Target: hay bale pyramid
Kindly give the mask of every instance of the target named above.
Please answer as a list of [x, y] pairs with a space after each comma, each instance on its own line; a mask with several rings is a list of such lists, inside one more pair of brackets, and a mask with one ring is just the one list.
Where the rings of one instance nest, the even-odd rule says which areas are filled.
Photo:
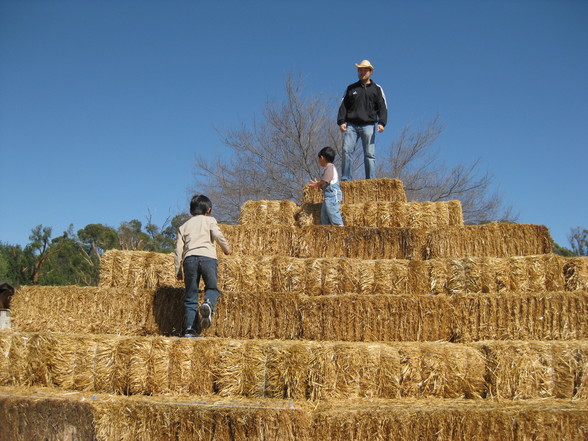
[[344, 227], [317, 225], [321, 193], [306, 187], [301, 207], [290, 201], [250, 201], [243, 205], [240, 224], [221, 226], [235, 253], [229, 257], [219, 255], [219, 282], [222, 294], [212, 326], [199, 339], [179, 338], [183, 316], [183, 286], [174, 277], [173, 256], [148, 252], [109, 251], [103, 255], [99, 287], [21, 287], [12, 302], [12, 329], [0, 332], [0, 439], [5, 440], [324, 440], [588, 440], [588, 257], [566, 258], [550, 253], [552, 241], [545, 226], [495, 223], [476, 226], [464, 225], [459, 201], [428, 203], [407, 202], [402, 182], [390, 178], [342, 183]]

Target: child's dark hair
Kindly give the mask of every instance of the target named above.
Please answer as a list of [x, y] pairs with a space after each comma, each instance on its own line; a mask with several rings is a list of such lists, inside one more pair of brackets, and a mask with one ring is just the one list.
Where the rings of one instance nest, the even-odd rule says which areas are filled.
[[318, 156], [320, 157], [324, 157], [327, 162], [331, 163], [334, 161], [335, 157], [335, 153], [334, 149], [328, 146], [324, 147], [319, 151]]
[[212, 205], [211, 200], [207, 197], [203, 195], [196, 195], [191, 199], [190, 206], [190, 211], [191, 215], [205, 215], [208, 211], [212, 209]]

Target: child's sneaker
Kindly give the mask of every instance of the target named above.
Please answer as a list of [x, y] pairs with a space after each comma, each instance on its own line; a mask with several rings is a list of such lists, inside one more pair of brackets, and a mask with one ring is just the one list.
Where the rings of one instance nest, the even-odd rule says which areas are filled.
[[193, 329], [191, 328], [187, 328], [185, 332], [184, 337], [189, 338], [199, 337], [198, 336], [199, 334]]
[[201, 305], [199, 309], [200, 313], [200, 326], [204, 329], [209, 328], [211, 325], [212, 312], [212, 308], [208, 300], [204, 300], [206, 301]]

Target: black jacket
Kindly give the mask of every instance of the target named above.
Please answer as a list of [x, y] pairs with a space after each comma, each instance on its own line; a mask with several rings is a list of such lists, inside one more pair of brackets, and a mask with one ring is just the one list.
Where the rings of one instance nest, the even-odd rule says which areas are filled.
[[382, 88], [373, 81], [366, 85], [359, 81], [348, 86], [339, 108], [337, 119], [337, 124], [340, 125], [346, 122], [359, 125], [366, 125], [378, 123], [385, 126], [387, 122], [387, 106], [385, 96]]

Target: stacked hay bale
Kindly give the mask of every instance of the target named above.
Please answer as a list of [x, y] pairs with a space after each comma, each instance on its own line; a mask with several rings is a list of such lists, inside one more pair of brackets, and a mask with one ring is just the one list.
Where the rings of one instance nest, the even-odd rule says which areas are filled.
[[210, 440], [356, 440], [361, 439], [576, 440], [588, 438], [588, 258], [565, 258], [550, 254], [551, 239], [545, 226], [497, 224], [464, 227], [459, 203], [407, 203], [400, 180], [378, 180], [343, 183], [345, 217], [357, 225], [344, 227], [298, 226], [299, 220], [314, 218], [321, 193], [306, 187], [303, 207], [288, 201], [257, 201], [244, 204], [240, 225], [222, 227], [235, 250], [234, 256], [219, 258], [219, 284], [223, 292], [212, 327], [199, 339], [180, 338], [183, 309], [183, 288], [173, 275], [173, 256], [147, 252], [110, 251], [103, 255], [99, 287], [22, 287], [13, 298], [12, 330], [0, 331], [0, 440], [44, 439], [149, 440], [205, 439]]

